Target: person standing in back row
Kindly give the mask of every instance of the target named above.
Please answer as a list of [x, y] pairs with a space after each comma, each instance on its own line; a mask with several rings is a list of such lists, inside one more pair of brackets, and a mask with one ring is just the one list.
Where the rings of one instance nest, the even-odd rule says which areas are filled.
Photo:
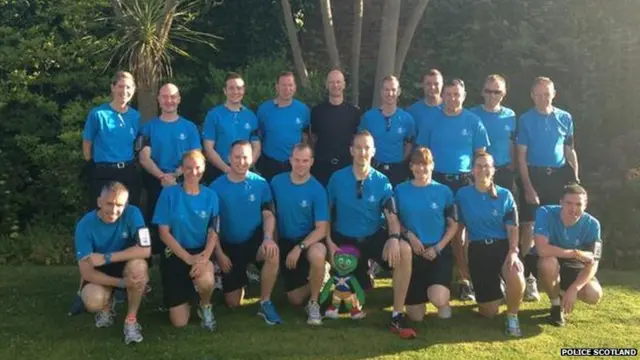
[[263, 141], [262, 155], [257, 163], [260, 174], [269, 182], [277, 174], [291, 170], [289, 160], [294, 146], [298, 143], [308, 141], [308, 133], [310, 121], [310, 110], [305, 104], [294, 98], [296, 91], [295, 76], [290, 72], [282, 72], [278, 77], [276, 85], [277, 98], [262, 103], [258, 110], [259, 131]]
[[416, 146], [427, 146], [431, 130], [442, 108], [442, 97], [443, 77], [440, 71], [436, 69], [431, 69], [423, 77], [422, 85], [424, 93], [424, 98], [417, 101], [406, 110], [411, 114], [415, 121], [416, 129]]
[[411, 114], [397, 107], [397, 102], [401, 92], [399, 81], [395, 76], [388, 76], [383, 79], [381, 91], [382, 104], [381, 108], [372, 108], [364, 114], [359, 130], [367, 130], [373, 137], [377, 148], [374, 160], [374, 167], [387, 176], [392, 185], [395, 186], [408, 178], [409, 172], [406, 160], [411, 152], [412, 141], [415, 136], [415, 123]]
[[524, 299], [530, 301], [539, 299], [536, 280], [534, 276], [537, 260], [536, 255], [531, 252], [533, 245], [533, 222], [536, 209], [542, 205], [557, 205], [562, 197], [564, 186], [572, 182], [579, 183], [578, 161], [574, 146], [574, 127], [571, 114], [552, 105], [556, 94], [554, 83], [548, 77], [539, 77], [534, 80], [531, 93], [535, 106], [521, 116], [518, 123], [517, 141], [518, 162], [521, 182], [520, 187], [520, 217], [522, 222], [520, 242], [521, 252], [525, 258], [525, 275], [527, 279], [527, 286]]
[[140, 185], [134, 161], [136, 150], [134, 144], [138, 135], [140, 124], [140, 113], [128, 105], [135, 94], [136, 87], [132, 73], [124, 71], [117, 71], [111, 82], [111, 102], [103, 104], [91, 110], [87, 118], [84, 129], [82, 149], [84, 158], [87, 162], [89, 181], [89, 208], [95, 208], [97, 199], [100, 195], [103, 187], [109, 182], [118, 181], [127, 187], [129, 195], [128, 200], [130, 204], [139, 205], [140, 195], [139, 191]]
[[[471, 172], [474, 153], [485, 151], [489, 144], [489, 140], [484, 126], [480, 119], [473, 113], [463, 108], [463, 104], [466, 97], [465, 83], [460, 79], [454, 79], [444, 83], [443, 94], [444, 104], [443, 109], [436, 118], [428, 141], [427, 147], [432, 151], [435, 163], [433, 179], [440, 183], [449, 187], [454, 193], [471, 182]], [[458, 233], [452, 244], [461, 281], [460, 298], [464, 300], [475, 300], [472, 286], [469, 280], [469, 271], [465, 253], [465, 246], [462, 228], [458, 228]]]
[[327, 186], [330, 176], [336, 171], [350, 164], [350, 158], [349, 149], [353, 135], [357, 132], [361, 114], [360, 109], [344, 99], [345, 81], [343, 73], [337, 69], [329, 72], [326, 83], [326, 87], [329, 95], [328, 100], [317, 105], [311, 110], [311, 131], [315, 149], [315, 158], [312, 170], [313, 175], [323, 186]]

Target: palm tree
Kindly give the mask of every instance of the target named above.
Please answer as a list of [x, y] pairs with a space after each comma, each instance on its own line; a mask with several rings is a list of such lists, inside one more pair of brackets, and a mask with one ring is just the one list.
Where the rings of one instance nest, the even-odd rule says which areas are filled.
[[157, 115], [158, 108], [156, 94], [161, 80], [172, 77], [171, 61], [174, 55], [190, 57], [190, 54], [183, 48], [179, 47], [177, 43], [200, 43], [217, 50], [214, 41], [222, 38], [215, 35], [193, 30], [188, 27], [189, 23], [195, 18], [201, 1], [195, 0], [111, 0], [114, 16], [110, 20], [114, 22], [119, 43], [112, 49], [112, 57], [110, 63], [117, 58], [119, 66], [127, 66], [136, 78], [138, 107], [144, 121]]

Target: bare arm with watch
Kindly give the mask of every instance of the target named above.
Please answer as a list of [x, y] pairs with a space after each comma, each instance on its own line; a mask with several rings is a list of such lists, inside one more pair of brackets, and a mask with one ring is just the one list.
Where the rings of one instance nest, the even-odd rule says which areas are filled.
[[187, 252], [180, 244], [175, 238], [172, 234], [169, 225], [159, 225], [158, 228], [160, 237], [163, 242], [172, 252], [176, 256], [189, 265], [192, 266], [197, 263], [207, 262], [210, 258], [205, 257], [203, 253], [192, 255]]
[[327, 236], [327, 232], [330, 224], [326, 221], [316, 221], [314, 229], [308, 236], [295, 247], [291, 250], [287, 256], [286, 263], [287, 268], [292, 269], [296, 268], [298, 260], [301, 254], [314, 244], [323, 240]]
[[425, 259], [432, 261], [439, 256], [441, 251], [448, 245], [455, 236], [458, 230], [458, 223], [455, 219], [451, 217], [447, 217], [447, 229], [441, 240], [435, 245], [426, 249], [422, 255]]
[[272, 200], [270, 202], [263, 204], [262, 208], [263, 230], [264, 237], [263, 242], [261, 246], [261, 250], [265, 258], [265, 259], [272, 258], [278, 255], [279, 249], [275, 241], [274, 241], [276, 218], [275, 217], [275, 210], [274, 205]]
[[400, 234], [401, 232], [401, 226], [397, 214], [397, 210], [394, 199], [391, 195], [385, 202], [383, 208], [383, 212], [387, 222], [389, 237], [386, 244], [385, 244], [386, 260], [391, 268], [392, 268], [400, 263], [400, 246], [399, 242], [401, 238]]
[[142, 148], [139, 154], [140, 163], [145, 170], [151, 175], [161, 181], [162, 187], [176, 184], [177, 177], [181, 174], [177, 171], [174, 173], [164, 173], [154, 162], [151, 157], [151, 148], [147, 142]]

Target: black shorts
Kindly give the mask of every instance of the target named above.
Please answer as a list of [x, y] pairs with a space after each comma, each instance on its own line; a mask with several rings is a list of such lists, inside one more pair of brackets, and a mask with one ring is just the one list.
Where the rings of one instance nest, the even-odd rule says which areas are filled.
[[372, 235], [360, 240], [342, 235], [336, 231], [332, 231], [332, 240], [337, 246], [348, 245], [352, 245], [359, 249], [360, 253], [360, 257], [358, 261], [358, 265], [355, 271], [356, 278], [364, 290], [373, 288], [373, 281], [368, 273], [369, 267], [369, 260], [373, 260], [387, 271], [391, 270], [388, 266], [387, 262], [383, 260], [382, 256], [385, 244], [388, 239], [388, 234], [383, 228]]
[[312, 167], [311, 172], [316, 179], [325, 187], [327, 187], [330, 178], [336, 171], [341, 169], [349, 165], [350, 163], [346, 163], [336, 158], [329, 160], [323, 160], [316, 158]]
[[403, 161], [403, 162], [389, 164], [377, 163], [375, 164], [375, 168], [386, 176], [387, 176], [390, 182], [393, 187], [405, 181], [409, 178], [409, 168], [407, 163]]
[[261, 176], [269, 182], [273, 179], [272, 178], [281, 173], [291, 171], [291, 166], [289, 161], [280, 161], [273, 159], [269, 157], [264, 154], [258, 159], [257, 167], [259, 171]]
[[[540, 205], [557, 205], [562, 197], [565, 185], [576, 182], [574, 170], [568, 164], [560, 168], [551, 168], [529, 167], [529, 176], [533, 187], [538, 195], [540, 201]], [[533, 205], [526, 202], [524, 187], [523, 181], [518, 182], [519, 189], [520, 205], [519, 207], [520, 211], [519, 218], [521, 222], [531, 222], [535, 220], [535, 215], [538, 205]]]
[[128, 203], [139, 207], [140, 201], [140, 181], [137, 168], [135, 163], [133, 161], [124, 163], [93, 163], [91, 166], [89, 180], [89, 207], [93, 209], [97, 207], [97, 199], [100, 195], [103, 187], [109, 182], [116, 181], [125, 185], [130, 193]]
[[505, 239], [497, 239], [488, 244], [483, 241], [470, 241], [468, 251], [470, 275], [474, 288], [477, 303], [485, 303], [497, 300], [502, 299], [503, 295], [500, 285], [502, 275], [501, 273], [503, 264], [509, 251], [509, 242]]
[[254, 264], [260, 269], [262, 264], [257, 261], [257, 254], [263, 240], [262, 223], [255, 231], [252, 237], [244, 243], [236, 244], [226, 243], [223, 238], [220, 243], [223, 251], [229, 258], [232, 264], [232, 269], [228, 274], [222, 273], [223, 293], [229, 293], [241, 289], [248, 285], [249, 281], [246, 273], [246, 269], [249, 264]]
[[513, 193], [514, 191], [515, 180], [515, 176], [514, 171], [510, 169], [506, 165], [496, 168], [494, 176], [494, 182], [495, 184], [508, 190]]
[[451, 288], [453, 269], [453, 258], [451, 246], [447, 245], [433, 261], [428, 260], [415, 254], [413, 255], [412, 272], [409, 287], [406, 298], [405, 305], [409, 306], [414, 305], [424, 304], [429, 301], [427, 292], [429, 287], [433, 285], [441, 285], [449, 289]]
[[[100, 266], [94, 269], [105, 274], [112, 277], [119, 278], [124, 278], [124, 269], [126, 265], [126, 262], [119, 262], [117, 263], [112, 263]], [[85, 288], [83, 287], [90, 283], [83, 279], [83, 282], [81, 288]]]
[[[585, 267], [584, 263], [580, 262], [579, 260], [573, 259], [569, 259], [557, 258], [560, 266], [560, 289], [565, 292], [575, 281], [580, 273]], [[595, 276], [591, 281], [598, 281]]]
[[[193, 280], [190, 275], [191, 267], [167, 248], [160, 257], [160, 268], [163, 290], [163, 298], [165, 307], [170, 308], [187, 303], [196, 298], [196, 292], [194, 287]], [[203, 248], [197, 249], [184, 249], [191, 255], [197, 254], [202, 252]]]
[[472, 184], [472, 177], [471, 173], [451, 174], [446, 174], [438, 172], [433, 172], [433, 179], [440, 183], [449, 187], [455, 195], [459, 189], [468, 185]]
[[278, 242], [280, 254], [280, 273], [284, 281], [285, 291], [289, 292], [304, 286], [308, 283], [310, 267], [306, 251], [301, 252], [296, 268], [292, 269], [288, 269], [286, 266], [286, 259], [288, 254], [302, 239], [292, 241], [288, 239], [279, 238], [279, 244]]

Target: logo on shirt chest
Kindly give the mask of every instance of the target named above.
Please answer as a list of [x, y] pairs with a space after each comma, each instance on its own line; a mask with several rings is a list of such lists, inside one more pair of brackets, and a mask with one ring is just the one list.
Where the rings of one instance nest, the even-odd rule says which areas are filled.
[[492, 212], [491, 212], [494, 217], [498, 217], [499, 215], [499, 213], [497, 209], [493, 209]]
[[369, 201], [367, 202], [374, 203], [376, 200], [374, 195], [370, 195], [367, 200]]
[[504, 129], [506, 132], [510, 132], [511, 130], [510, 126], [509, 125], [505, 125]]
[[300, 125], [302, 122], [300, 118], [298, 117], [296, 117], [295, 122], [297, 125]]
[[250, 194], [248, 198], [248, 199], [250, 202], [254, 202], [256, 200], [256, 196], [254, 194]]
[[405, 132], [405, 128], [402, 127], [398, 127], [397, 129], [397, 133], [401, 135]]
[[129, 236], [129, 235], [127, 231], [123, 231], [121, 235], [123, 239], [127, 239]]
[[437, 210], [438, 208], [438, 207], [437, 203], [433, 202], [432, 202], [430, 206], [433, 210]]
[[251, 128], [250, 124], [249, 123], [245, 123], [244, 125], [244, 129], [246, 130], [250, 130]]
[[180, 133], [179, 135], [179, 139], [182, 140], [186, 140], [187, 137], [186, 136], [184, 133]]
[[468, 129], [464, 128], [463, 130], [462, 128], [461, 135], [464, 136], [469, 136], [470, 132], [469, 133]]
[[201, 211], [197, 211], [198, 214], [200, 218], [205, 219], [206, 219], [207, 215], [207, 212], [203, 210]]
[[300, 202], [300, 206], [303, 208], [305, 208], [309, 207], [309, 202], [307, 200], [303, 200]]
[[135, 132], [133, 128], [129, 128], [131, 129], [129, 131], [131, 135], [135, 135]]

